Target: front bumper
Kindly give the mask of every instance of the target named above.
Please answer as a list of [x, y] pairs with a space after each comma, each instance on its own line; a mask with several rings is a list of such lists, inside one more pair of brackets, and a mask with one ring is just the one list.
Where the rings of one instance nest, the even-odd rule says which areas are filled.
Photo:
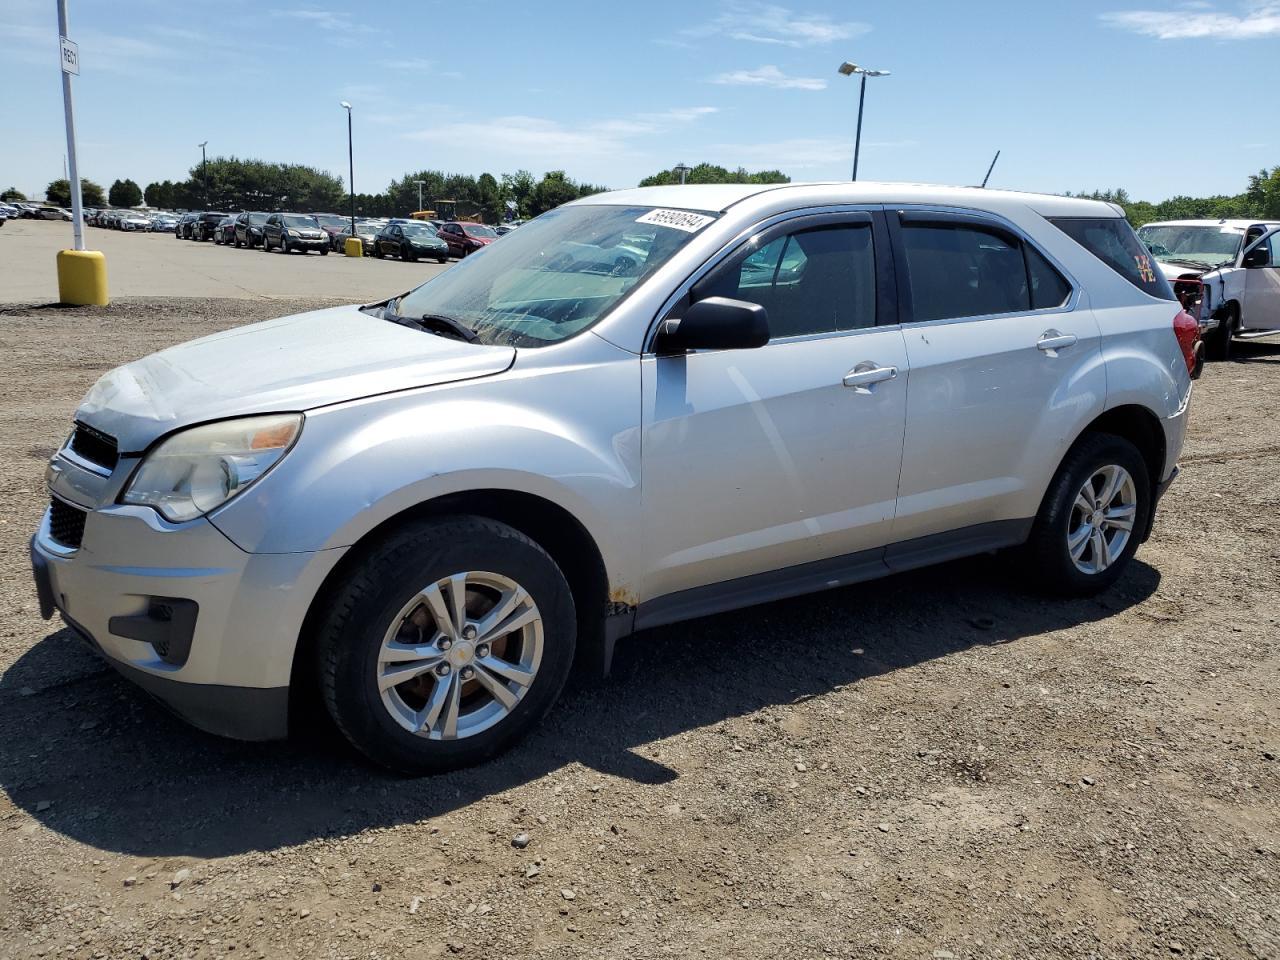
[[319, 250], [328, 250], [331, 246], [331, 241], [327, 238], [298, 238], [285, 236], [282, 241], [287, 242], [290, 248], [296, 249]]
[[[87, 511], [81, 547], [73, 550], [52, 539], [48, 510], [31, 542], [32, 565], [42, 616], [59, 615], [115, 668], [193, 724], [215, 734], [250, 740], [279, 738], [286, 734], [293, 655], [306, 613], [323, 580], [344, 551], [340, 549], [313, 553], [249, 554], [236, 547], [207, 519], [172, 525], [148, 508], [113, 505]], [[189, 625], [189, 653], [181, 664], [170, 663], [138, 627], [157, 603], [175, 599], [199, 610]]]

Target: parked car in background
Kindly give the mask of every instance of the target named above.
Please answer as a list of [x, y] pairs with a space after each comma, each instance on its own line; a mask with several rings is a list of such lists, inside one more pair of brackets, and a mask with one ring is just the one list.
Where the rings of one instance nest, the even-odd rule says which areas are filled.
[[[355, 235], [362, 243], [363, 256], [372, 256], [376, 237], [382, 228], [380, 221], [357, 221], [355, 227], [356, 231]], [[350, 223], [344, 229], [333, 238], [334, 249], [340, 251], [345, 249], [345, 241], [351, 236]]]
[[1200, 323], [1209, 360], [1227, 359], [1233, 339], [1248, 340], [1280, 334], [1280, 221], [1228, 220], [1187, 220], [1147, 223], [1137, 231], [1163, 275], [1172, 281], [1176, 292]]
[[51, 205], [39, 206], [35, 212], [35, 218], [43, 220], [55, 220], [70, 221], [72, 218], [70, 211]]
[[175, 236], [179, 239], [191, 239], [192, 233], [192, 226], [199, 214], [195, 212], [187, 212], [182, 214], [175, 228]]
[[330, 213], [311, 214], [330, 241], [330, 249], [336, 249], [336, 239], [337, 234], [350, 228], [350, 218]]
[[1037, 589], [1068, 596], [1092, 595], [1116, 583], [1150, 533], [1159, 498], [1176, 476], [1191, 396], [1195, 327], [1158, 271], [1141, 268], [1142, 246], [1115, 207], [1075, 198], [894, 184], [662, 186], [589, 196], [533, 221], [475, 260], [384, 303], [337, 307], [246, 327], [169, 349], [104, 375], [76, 412], [74, 430], [46, 473], [51, 500], [31, 544], [41, 615], [59, 613], [119, 670], [205, 730], [247, 738], [283, 737], [296, 702], [323, 702], [345, 737], [377, 762], [410, 774], [442, 771], [490, 759], [529, 731], [556, 701], [577, 654], [605, 668], [616, 640], [634, 631], [1005, 548], [1019, 551], [1018, 572]]
[[269, 215], [263, 212], [247, 211], [239, 214], [235, 219], [235, 229], [234, 246], [239, 247], [253, 248], [262, 244], [262, 229]]
[[191, 224], [191, 239], [198, 241], [213, 240], [219, 225], [227, 215], [220, 212], [208, 211], [198, 214]]
[[152, 232], [173, 232], [177, 223], [177, 218], [169, 214], [160, 214], [152, 218]]
[[482, 224], [453, 221], [446, 223], [439, 229], [438, 234], [447, 244], [450, 255], [462, 258], [488, 245], [499, 237], [492, 228]]
[[235, 215], [224, 215], [214, 229], [213, 239], [216, 245], [229, 245], [234, 242], [235, 230]]
[[269, 215], [263, 227], [263, 250], [268, 252], [275, 248], [286, 254], [298, 250], [304, 253], [314, 250], [326, 256], [330, 249], [330, 239], [313, 216], [303, 214], [278, 213]]
[[7, 219], [17, 219], [20, 215], [17, 207], [4, 202], [0, 202], [0, 215]]
[[397, 256], [406, 261], [412, 262], [422, 258], [433, 258], [442, 264], [448, 260], [449, 247], [426, 222], [406, 221], [399, 223], [390, 223], [375, 235], [372, 252], [374, 257]]
[[122, 211], [118, 218], [119, 228], [124, 231], [135, 232], [145, 232], [151, 230], [151, 222], [149, 218], [142, 214], [134, 211]]

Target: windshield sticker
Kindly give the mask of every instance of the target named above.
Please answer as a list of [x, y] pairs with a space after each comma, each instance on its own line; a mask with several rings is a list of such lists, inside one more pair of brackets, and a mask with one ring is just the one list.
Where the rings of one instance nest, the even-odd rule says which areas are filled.
[[1145, 283], [1155, 283], [1156, 279], [1155, 272], [1151, 264], [1151, 259], [1147, 255], [1135, 254], [1134, 256], [1140, 276]]
[[639, 217], [635, 222], [663, 226], [690, 233], [696, 232], [715, 220], [713, 217], [681, 210], [667, 209], [655, 209]]

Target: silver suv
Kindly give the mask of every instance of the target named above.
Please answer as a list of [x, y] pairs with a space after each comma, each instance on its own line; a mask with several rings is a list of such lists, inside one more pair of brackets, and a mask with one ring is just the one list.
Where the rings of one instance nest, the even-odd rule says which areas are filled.
[[412, 291], [384, 302], [286, 317], [171, 348], [107, 373], [88, 394], [47, 473], [52, 499], [31, 547], [43, 615], [59, 614], [122, 672], [201, 728], [240, 739], [284, 736], [293, 702], [315, 687], [346, 737], [375, 761], [405, 772], [438, 771], [480, 761], [507, 747], [550, 709], [576, 659], [606, 670], [616, 640], [637, 630], [989, 551], [1016, 547], [1033, 585], [1062, 594], [1092, 593], [1113, 583], [1150, 531], [1157, 499], [1175, 474], [1191, 392], [1197, 330], [1116, 207], [1092, 201], [978, 190], [848, 183], [823, 185], [662, 187], [598, 195], [555, 209]]

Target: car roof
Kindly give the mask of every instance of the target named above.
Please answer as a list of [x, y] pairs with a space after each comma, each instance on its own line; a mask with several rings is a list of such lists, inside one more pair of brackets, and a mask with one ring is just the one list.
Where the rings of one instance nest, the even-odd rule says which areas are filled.
[[996, 210], [1012, 204], [1030, 208], [1044, 216], [1122, 218], [1123, 208], [1102, 201], [1033, 193], [913, 183], [832, 181], [810, 183], [677, 185], [628, 189], [593, 195], [574, 201], [577, 205], [605, 204], [664, 207], [722, 212], [740, 203], [755, 198], [777, 202], [793, 195], [797, 205], [823, 203], [922, 203]]

